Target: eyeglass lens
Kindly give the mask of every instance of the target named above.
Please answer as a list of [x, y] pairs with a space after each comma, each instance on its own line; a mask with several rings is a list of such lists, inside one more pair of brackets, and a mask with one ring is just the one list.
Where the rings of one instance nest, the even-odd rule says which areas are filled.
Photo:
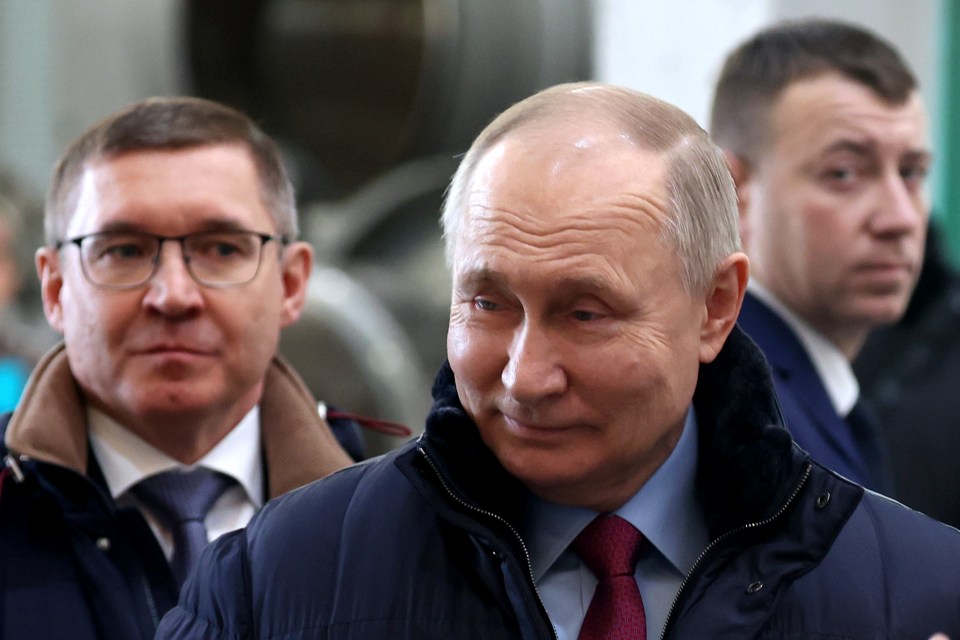
[[[180, 242], [188, 270], [194, 279], [202, 284], [220, 286], [243, 283], [253, 279], [259, 268], [263, 237], [256, 233], [243, 231], [213, 231], [186, 235]], [[83, 265], [92, 282], [106, 286], [135, 286], [145, 282], [151, 278], [159, 262], [160, 249], [165, 239], [150, 234], [110, 232], [90, 235], [82, 240], [81, 247]]]

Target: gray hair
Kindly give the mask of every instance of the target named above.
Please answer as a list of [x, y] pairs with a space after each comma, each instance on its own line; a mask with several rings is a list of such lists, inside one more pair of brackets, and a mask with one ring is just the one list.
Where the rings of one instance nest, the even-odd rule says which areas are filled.
[[441, 222], [448, 265], [452, 264], [453, 250], [460, 224], [467, 211], [469, 192], [476, 167], [487, 152], [508, 135], [523, 129], [559, 121], [575, 122], [582, 119], [604, 122], [625, 132], [643, 149], [662, 153], [667, 167], [666, 185], [670, 204], [661, 237], [681, 258], [683, 284], [689, 294], [706, 291], [723, 259], [740, 249], [736, 191], [721, 150], [711, 142], [705, 131], [688, 115], [674, 106], [646, 94], [629, 89], [601, 83], [570, 83], [546, 89], [514, 105], [491, 122], [477, 137], [461, 162], [448, 187], [442, 210]]

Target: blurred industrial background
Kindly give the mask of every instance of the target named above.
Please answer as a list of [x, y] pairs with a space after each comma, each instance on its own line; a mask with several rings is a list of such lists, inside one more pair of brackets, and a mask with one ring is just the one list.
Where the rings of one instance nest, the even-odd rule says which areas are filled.
[[[0, 314], [0, 340], [33, 357], [55, 340], [40, 313], [31, 253], [40, 243], [40, 210], [45, 187], [58, 153], [87, 125], [125, 104], [152, 95], [191, 94], [219, 100], [246, 110], [282, 143], [298, 188], [305, 237], [316, 247], [318, 262], [305, 318], [285, 334], [282, 349], [322, 400], [357, 412], [406, 423], [417, 432], [428, 408], [431, 375], [444, 358], [449, 289], [436, 218], [443, 191], [461, 153], [486, 122], [511, 103], [547, 85], [579, 79], [599, 79], [635, 87], [676, 103], [704, 124], [713, 81], [724, 53], [744, 36], [777, 19], [810, 15], [831, 16], [866, 25], [895, 42], [917, 71], [933, 120], [930, 127], [938, 164], [933, 197], [953, 247], [957, 246], [956, 224], [944, 213], [958, 209], [960, 115], [945, 106], [958, 104], [960, 15], [956, 0], [351, 0], [0, 0], [0, 194], [25, 214], [14, 247], [24, 275], [15, 304]], [[374, 437], [370, 447], [377, 452], [397, 443]]]

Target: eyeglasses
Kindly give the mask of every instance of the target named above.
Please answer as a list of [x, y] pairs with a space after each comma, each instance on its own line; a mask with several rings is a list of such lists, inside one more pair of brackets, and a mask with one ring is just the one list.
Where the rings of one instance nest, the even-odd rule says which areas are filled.
[[158, 270], [162, 245], [167, 241], [174, 241], [180, 244], [187, 271], [198, 284], [208, 287], [223, 288], [241, 285], [250, 282], [257, 276], [262, 261], [263, 245], [272, 240], [284, 245], [288, 242], [281, 236], [241, 230], [205, 231], [178, 236], [165, 236], [136, 232], [98, 232], [57, 242], [55, 246], [58, 251], [66, 245], [73, 244], [79, 247], [82, 270], [86, 278], [95, 286], [111, 289], [127, 289], [141, 286], [150, 280]]

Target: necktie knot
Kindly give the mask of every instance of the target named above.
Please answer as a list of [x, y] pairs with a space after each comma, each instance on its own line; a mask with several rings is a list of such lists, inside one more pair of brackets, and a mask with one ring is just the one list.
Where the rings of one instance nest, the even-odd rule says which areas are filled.
[[636, 564], [644, 545], [644, 536], [626, 520], [614, 515], [599, 515], [574, 540], [572, 547], [597, 579], [597, 587], [581, 626], [579, 640], [646, 640], [645, 613], [641, 595], [634, 576]]
[[235, 480], [223, 474], [204, 468], [199, 468], [189, 471], [173, 470], [157, 474], [143, 480], [134, 487], [133, 492], [165, 527], [172, 528], [186, 521], [203, 521], [213, 504]]
[[642, 534], [627, 521], [615, 515], [601, 515], [596, 518], [578, 535], [573, 544], [574, 550], [581, 558], [599, 580], [608, 577], [628, 575], [633, 576], [638, 558], [642, 550], [644, 538]]
[[207, 542], [207, 532], [204, 523], [207, 513], [217, 500], [236, 481], [224, 474], [203, 468], [199, 468], [189, 471], [173, 470], [154, 475], [141, 481], [130, 490], [139, 499], [147, 510], [172, 534], [174, 551], [171, 563], [175, 578], [181, 585], [195, 564]]

